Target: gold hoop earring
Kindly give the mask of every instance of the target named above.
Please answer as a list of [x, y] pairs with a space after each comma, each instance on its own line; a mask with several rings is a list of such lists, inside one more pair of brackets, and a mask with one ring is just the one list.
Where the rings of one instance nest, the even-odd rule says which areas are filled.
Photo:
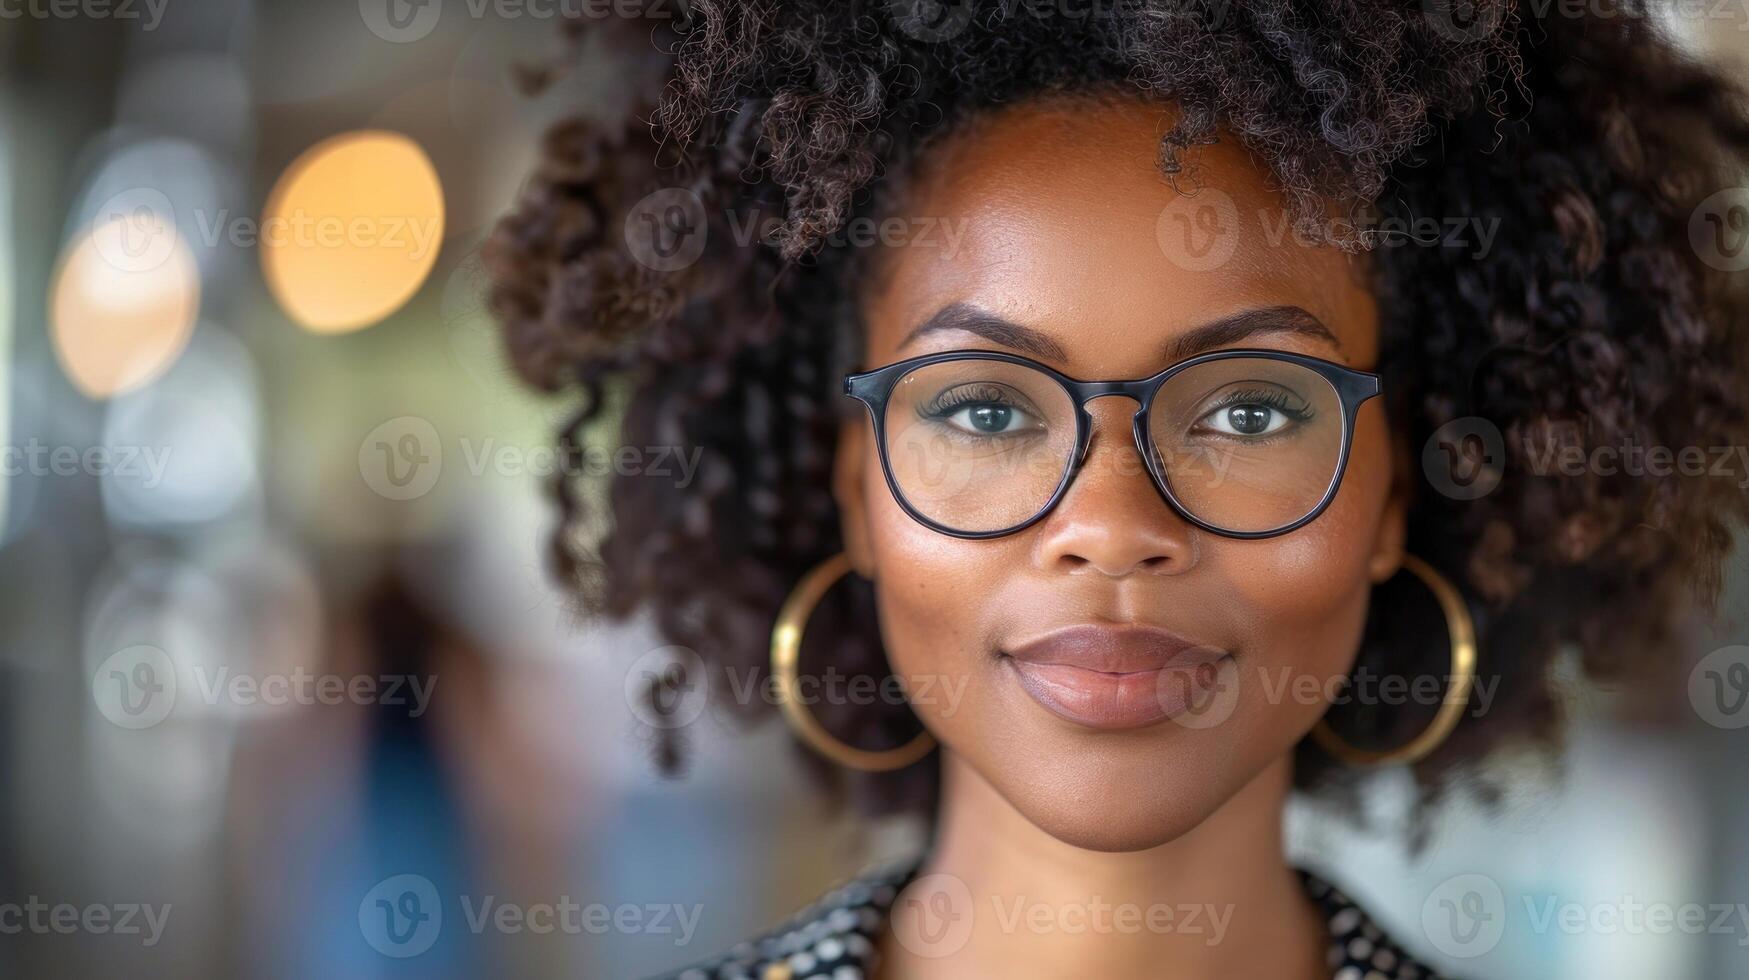
[[1322, 718], [1312, 730], [1313, 739], [1331, 756], [1351, 765], [1376, 766], [1413, 763], [1427, 756], [1450, 735], [1468, 704], [1475, 677], [1476, 649], [1473, 621], [1460, 593], [1452, 583], [1425, 562], [1411, 555], [1404, 555], [1403, 566], [1423, 581], [1434, 594], [1446, 619], [1451, 650], [1451, 682], [1440, 708], [1427, 728], [1413, 740], [1400, 748], [1382, 751], [1363, 749], [1349, 744], [1336, 734]]
[[801, 640], [808, 619], [827, 590], [851, 568], [848, 556], [841, 552], [818, 565], [807, 573], [787, 597], [779, 613], [771, 638], [771, 670], [777, 681], [783, 715], [795, 733], [814, 750], [840, 764], [863, 772], [884, 772], [903, 768], [913, 764], [929, 753], [937, 744], [928, 731], [923, 731], [905, 745], [886, 750], [865, 750], [849, 745], [827, 732], [808, 711], [801, 699], [798, 681], [798, 663]]

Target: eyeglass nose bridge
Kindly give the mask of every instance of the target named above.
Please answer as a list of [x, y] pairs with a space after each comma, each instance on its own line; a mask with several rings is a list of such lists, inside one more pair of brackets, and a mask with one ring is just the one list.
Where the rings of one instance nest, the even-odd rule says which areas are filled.
[[1137, 403], [1131, 425], [1134, 447], [1141, 456], [1144, 464], [1151, 468], [1154, 462], [1150, 460], [1144, 421], [1153, 390], [1158, 386], [1158, 378], [1126, 381], [1075, 382], [1068, 386], [1075, 401], [1080, 429], [1079, 450], [1075, 456], [1073, 470], [1078, 471], [1083, 467], [1091, 447], [1094, 421], [1087, 409], [1089, 403], [1099, 398], [1112, 397], [1128, 398]]
[[1078, 406], [1084, 410], [1087, 403], [1098, 398], [1116, 396], [1129, 398], [1140, 404], [1146, 402], [1150, 389], [1157, 383], [1153, 378], [1127, 381], [1106, 381], [1076, 382], [1071, 387]]

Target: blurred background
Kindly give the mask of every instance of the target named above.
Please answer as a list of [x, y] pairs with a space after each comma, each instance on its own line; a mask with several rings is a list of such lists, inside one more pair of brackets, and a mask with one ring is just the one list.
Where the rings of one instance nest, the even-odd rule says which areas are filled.
[[[677, 655], [643, 626], [585, 622], [546, 578], [553, 432], [571, 405], [530, 394], [510, 377], [482, 304], [477, 245], [516, 194], [545, 125], [611, 97], [620, 72], [584, 44], [569, 74], [539, 98], [519, 95], [517, 66], [557, 52], [562, 13], [613, 17], [611, 4], [530, 0], [367, 0], [321, 4], [248, 0], [0, 0], [0, 663], [0, 977], [627, 977], [684, 965], [765, 927], [871, 860], [915, 848], [918, 827], [859, 824], [835, 814], [801, 776], [781, 723], [744, 733], [696, 709], [651, 718], [634, 695]], [[1693, 698], [1653, 717], [1616, 711], [1612, 694], [1574, 685], [1575, 720], [1566, 772], [1525, 764], [1494, 816], [1459, 800], [1418, 857], [1393, 833], [1404, 787], [1382, 779], [1369, 805], [1386, 832], [1360, 834], [1313, 806], [1291, 814], [1294, 853], [1337, 877], [1427, 959], [1467, 977], [1550, 978], [1749, 977], [1749, 709], [1699, 682], [1721, 677], [1749, 695], [1749, 577], [1738, 560], [1716, 632], [1696, 638]], [[1736, 1], [1683, 5], [1670, 28], [1698, 52], [1734, 65], [1749, 54], [1749, 21]], [[1438, 900], [1481, 890], [1501, 928], [1455, 946], [1423, 920]], [[683, 780], [654, 776], [651, 725], [690, 724], [695, 752]], [[602, 473], [622, 448], [648, 468], [650, 448], [609, 446], [587, 463]], [[1635, 905], [1675, 910], [1675, 925], [1629, 911]], [[1684, 929], [1681, 911], [1699, 904], [1708, 928]]]

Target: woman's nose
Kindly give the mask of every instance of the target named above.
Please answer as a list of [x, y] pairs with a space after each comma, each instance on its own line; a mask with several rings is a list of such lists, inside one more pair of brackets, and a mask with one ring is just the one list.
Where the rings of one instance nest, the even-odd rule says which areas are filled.
[[1094, 423], [1089, 448], [1064, 498], [1039, 525], [1034, 559], [1042, 570], [1057, 572], [1092, 571], [1115, 577], [1146, 572], [1175, 575], [1194, 565], [1197, 531], [1166, 503], [1152, 481], [1132, 435], [1131, 416], [1136, 403], [1124, 398], [1101, 398], [1087, 406]]

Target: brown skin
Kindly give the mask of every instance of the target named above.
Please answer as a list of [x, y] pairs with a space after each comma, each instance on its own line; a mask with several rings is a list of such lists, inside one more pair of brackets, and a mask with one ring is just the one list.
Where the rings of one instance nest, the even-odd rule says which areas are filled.
[[[1316, 976], [1321, 967], [1320, 924], [1287, 867], [1280, 840], [1293, 749], [1326, 709], [1317, 699], [1270, 698], [1261, 680], [1309, 674], [1324, 682], [1347, 674], [1359, 644], [1370, 589], [1400, 565], [1406, 503], [1381, 398], [1366, 403], [1357, 419], [1352, 454], [1339, 494], [1318, 520], [1284, 536], [1246, 542], [1193, 528], [1163, 502], [1137, 461], [1126, 398], [1101, 398], [1087, 405], [1096, 425], [1085, 469], [1046, 520], [1007, 537], [973, 542], [933, 532], [905, 515], [886, 487], [866, 417], [844, 425], [834, 486], [854, 569], [875, 582], [884, 641], [896, 675], [965, 681], [962, 699], [917, 699], [916, 712], [942, 745], [944, 779], [939, 836], [924, 873], [948, 873], [967, 884], [973, 900], [974, 935], [953, 956], [927, 958], [886, 936], [883, 976]], [[1189, 271], [1160, 245], [1156, 219], [1180, 198], [1156, 169], [1156, 148], [1173, 110], [1155, 102], [1017, 105], [934, 148], [903, 209], [965, 227], [964, 243], [951, 253], [938, 242], [894, 248], [865, 298], [866, 366], [947, 349], [1008, 349], [982, 336], [953, 330], [905, 340], [914, 327], [951, 302], [977, 306], [1049, 336], [1067, 356], [1041, 359], [1077, 379], [1137, 379], [1168, 366], [1167, 345], [1197, 327], [1249, 309], [1289, 305], [1310, 311], [1338, 341], [1267, 332], [1225, 345], [1293, 350], [1370, 371], [1378, 354], [1377, 307], [1345, 253], [1280, 238], [1281, 201], [1253, 161], [1231, 140], [1199, 150], [1197, 180], [1234, 201], [1241, 227], [1234, 257], [1210, 271]], [[1231, 652], [1224, 678], [1238, 683], [1238, 702], [1224, 722], [1197, 728], [1170, 720], [1126, 731], [1094, 731], [1051, 714], [1026, 694], [999, 652], [1016, 640], [1077, 623], [1149, 623]], [[1001, 929], [991, 901], [1211, 904], [1234, 909], [1223, 941], [1166, 931], [1078, 932]]]

